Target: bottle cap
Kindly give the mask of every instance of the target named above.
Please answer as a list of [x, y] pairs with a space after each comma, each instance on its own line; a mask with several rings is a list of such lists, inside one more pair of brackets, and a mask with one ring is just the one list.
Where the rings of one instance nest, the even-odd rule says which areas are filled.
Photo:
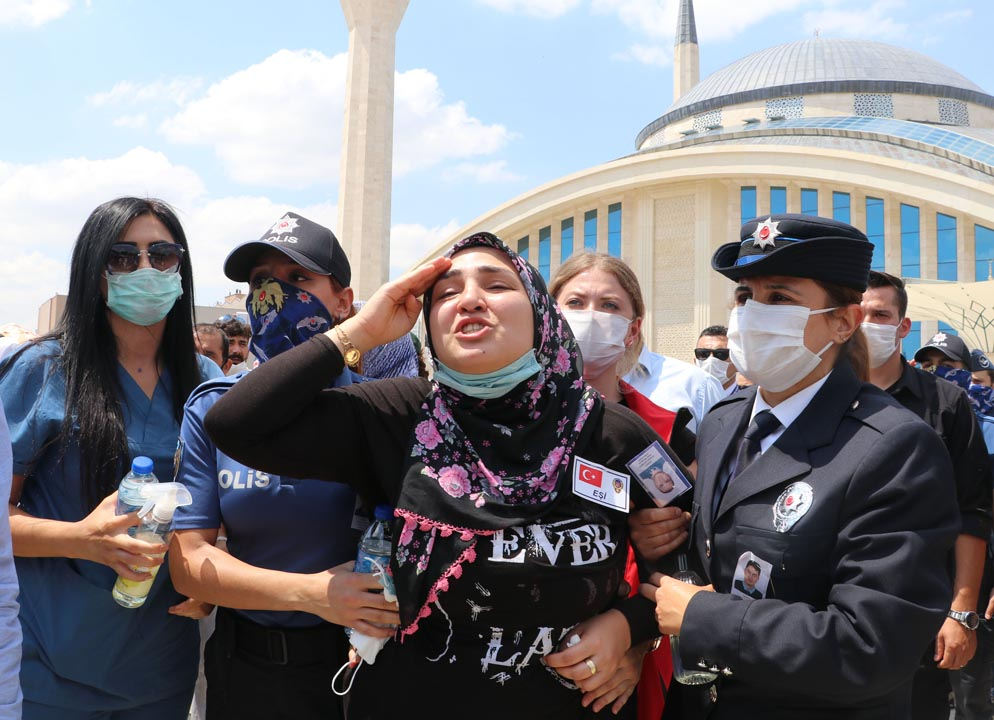
[[153, 473], [153, 461], [149, 458], [145, 456], [138, 456], [133, 459], [131, 470], [135, 475], [145, 475]]
[[386, 521], [392, 519], [394, 515], [394, 511], [393, 507], [387, 504], [377, 504], [374, 510], [374, 519], [381, 521]]

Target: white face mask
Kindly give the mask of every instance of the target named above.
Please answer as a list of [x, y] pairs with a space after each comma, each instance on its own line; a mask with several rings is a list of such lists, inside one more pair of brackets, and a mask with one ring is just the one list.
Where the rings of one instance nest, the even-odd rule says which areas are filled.
[[804, 346], [804, 333], [809, 316], [828, 312], [837, 308], [829, 308], [813, 311], [803, 306], [762, 304], [751, 299], [732, 310], [728, 326], [728, 341], [731, 359], [740, 373], [755, 384], [772, 392], [782, 392], [804, 379], [821, 361], [821, 356], [834, 344], [831, 340], [817, 355]]
[[865, 322], [860, 325], [867, 339], [870, 365], [872, 369], [878, 368], [893, 356], [898, 346], [897, 332], [898, 326]]
[[720, 360], [712, 354], [703, 360], [695, 359], [696, 365], [705, 372], [718, 380], [723, 386], [730, 379], [728, 372], [730, 366], [729, 362]]
[[632, 321], [620, 315], [591, 310], [575, 310], [563, 309], [562, 311], [578, 343], [582, 357], [584, 376], [596, 378], [615, 366], [626, 350], [624, 340]]

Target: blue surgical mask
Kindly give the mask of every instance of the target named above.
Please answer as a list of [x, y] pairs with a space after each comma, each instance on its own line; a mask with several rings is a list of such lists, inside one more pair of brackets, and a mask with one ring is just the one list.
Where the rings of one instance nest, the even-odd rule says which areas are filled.
[[180, 272], [164, 272], [151, 268], [142, 268], [126, 274], [105, 274], [107, 285], [107, 298], [106, 303], [109, 309], [122, 318], [139, 326], [149, 326], [163, 320], [183, 293]]
[[438, 382], [471, 397], [482, 399], [491, 399], [501, 397], [525, 380], [539, 373], [541, 369], [535, 355], [534, 349], [531, 349], [517, 360], [504, 367], [492, 372], [483, 374], [467, 374], [451, 370], [439, 362], [433, 378]]
[[321, 301], [312, 294], [293, 285], [274, 278], [268, 278], [261, 281], [252, 291], [246, 302], [252, 333], [249, 351], [262, 362], [303, 343], [315, 336], [329, 330], [334, 324], [334, 320]]

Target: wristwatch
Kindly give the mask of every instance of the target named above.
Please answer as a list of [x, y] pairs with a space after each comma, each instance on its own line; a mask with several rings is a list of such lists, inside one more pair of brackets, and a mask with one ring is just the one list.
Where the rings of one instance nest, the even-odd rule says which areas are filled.
[[977, 612], [969, 611], [965, 612], [961, 611], [950, 610], [948, 613], [948, 617], [960, 623], [964, 627], [969, 630], [974, 631], [978, 629], [980, 622], [980, 618]]
[[346, 365], [353, 369], [358, 369], [361, 358], [361, 352], [356, 348], [342, 328], [336, 324], [334, 327], [337, 336], [345, 349], [343, 356], [344, 361]]

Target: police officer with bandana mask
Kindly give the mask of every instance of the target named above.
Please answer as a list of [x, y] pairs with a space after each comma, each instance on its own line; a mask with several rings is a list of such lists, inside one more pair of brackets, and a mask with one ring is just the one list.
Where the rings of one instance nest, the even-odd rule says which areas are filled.
[[[960, 522], [949, 484], [950, 460], [936, 433], [880, 390], [862, 382], [867, 364], [859, 300], [865, 287], [873, 248], [863, 233], [841, 222], [803, 215], [775, 215], [745, 223], [739, 240], [720, 247], [711, 260], [714, 269], [737, 283], [728, 336], [733, 362], [756, 385], [717, 404], [702, 422], [698, 440], [698, 471], [689, 541], [691, 562], [712, 587], [696, 587], [656, 573], [641, 591], [656, 600], [660, 631], [679, 636], [682, 663], [724, 670], [711, 693], [711, 718], [896, 718], [910, 715], [911, 679], [921, 656], [946, 617], [951, 591], [946, 561]], [[750, 559], [771, 570], [763, 597], [755, 599], [731, 594], [733, 582]]]

